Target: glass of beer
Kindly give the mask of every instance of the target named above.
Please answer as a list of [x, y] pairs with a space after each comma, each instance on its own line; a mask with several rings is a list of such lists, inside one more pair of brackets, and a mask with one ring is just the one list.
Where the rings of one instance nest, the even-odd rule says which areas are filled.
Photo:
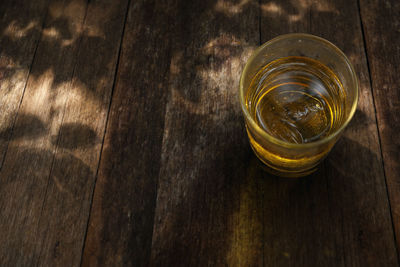
[[239, 96], [250, 144], [255, 154], [265, 165], [268, 171], [276, 175], [287, 177], [298, 177], [307, 175], [315, 171], [319, 162], [327, 155], [353, 116], [357, 106], [359, 91], [358, 80], [353, 67], [348, 59], [342, 51], [330, 42], [322, 38], [307, 34], [285, 34], [277, 37], [265, 43], [257, 49], [245, 65], [240, 81]]

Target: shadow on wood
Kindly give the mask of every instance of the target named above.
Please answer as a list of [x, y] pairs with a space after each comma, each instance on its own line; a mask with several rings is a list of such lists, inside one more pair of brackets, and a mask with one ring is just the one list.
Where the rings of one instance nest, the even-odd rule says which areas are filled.
[[78, 123], [66, 123], [61, 126], [57, 136], [53, 136], [52, 141], [53, 145], [69, 149], [77, 149], [87, 147], [93, 147], [96, 143], [100, 143], [100, 139], [96, 136], [96, 132], [89, 127]]
[[8, 141], [12, 135], [12, 139], [16, 140], [17, 139], [34, 139], [46, 133], [46, 124], [42, 121], [36, 116], [29, 114], [19, 114], [19, 116], [15, 126], [11, 127], [5, 129], [0, 132], [0, 139], [6, 140]]

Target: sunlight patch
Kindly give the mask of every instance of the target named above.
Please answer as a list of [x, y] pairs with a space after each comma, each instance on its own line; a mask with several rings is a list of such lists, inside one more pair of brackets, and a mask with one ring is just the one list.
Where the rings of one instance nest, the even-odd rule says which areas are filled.
[[36, 29], [37, 29], [38, 25], [37, 21], [32, 21], [27, 25], [24, 27], [22, 27], [18, 25], [16, 20], [14, 20], [7, 26], [3, 33], [4, 35], [8, 36], [13, 40], [19, 39], [26, 36], [31, 30]]

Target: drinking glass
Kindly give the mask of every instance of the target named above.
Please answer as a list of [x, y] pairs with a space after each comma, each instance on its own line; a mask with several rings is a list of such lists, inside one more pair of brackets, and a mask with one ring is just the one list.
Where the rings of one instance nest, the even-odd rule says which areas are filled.
[[[348, 59], [342, 51], [330, 42], [322, 38], [308, 34], [297, 34], [288, 34], [279, 36], [265, 43], [256, 50], [247, 62], [241, 76], [239, 90], [240, 103], [244, 117], [247, 131], [251, 146], [255, 154], [265, 165], [268, 171], [278, 176], [291, 177], [298, 177], [308, 175], [316, 170], [317, 166], [330, 151], [353, 116], [357, 106], [359, 91], [358, 80], [353, 67]], [[250, 84], [258, 72], [264, 67], [275, 60], [287, 57], [305, 57], [320, 62], [331, 70], [339, 80], [342, 86], [344, 97], [340, 99], [342, 108], [341, 113], [343, 118], [338, 126], [331, 132], [327, 135], [315, 141], [300, 143], [293, 143], [278, 138], [272, 135], [262, 128], [251, 115], [247, 96], [249, 94]]]

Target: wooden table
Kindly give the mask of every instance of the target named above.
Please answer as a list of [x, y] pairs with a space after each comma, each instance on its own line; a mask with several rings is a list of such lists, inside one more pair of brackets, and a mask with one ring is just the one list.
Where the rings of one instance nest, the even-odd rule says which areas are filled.
[[[211, 0], [195, 1], [91, 0], [20, 0], [0, 2], [0, 266], [330, 266], [398, 266], [400, 242], [400, 0], [301, 0], [295, 1]], [[305, 32], [321, 36], [333, 42], [346, 53], [356, 69], [361, 85], [360, 102], [355, 116], [340, 140], [314, 175], [300, 179], [285, 179], [274, 177], [264, 172], [250, 149], [238, 100], [238, 80], [245, 62], [256, 47], [275, 36], [291, 32]]]

